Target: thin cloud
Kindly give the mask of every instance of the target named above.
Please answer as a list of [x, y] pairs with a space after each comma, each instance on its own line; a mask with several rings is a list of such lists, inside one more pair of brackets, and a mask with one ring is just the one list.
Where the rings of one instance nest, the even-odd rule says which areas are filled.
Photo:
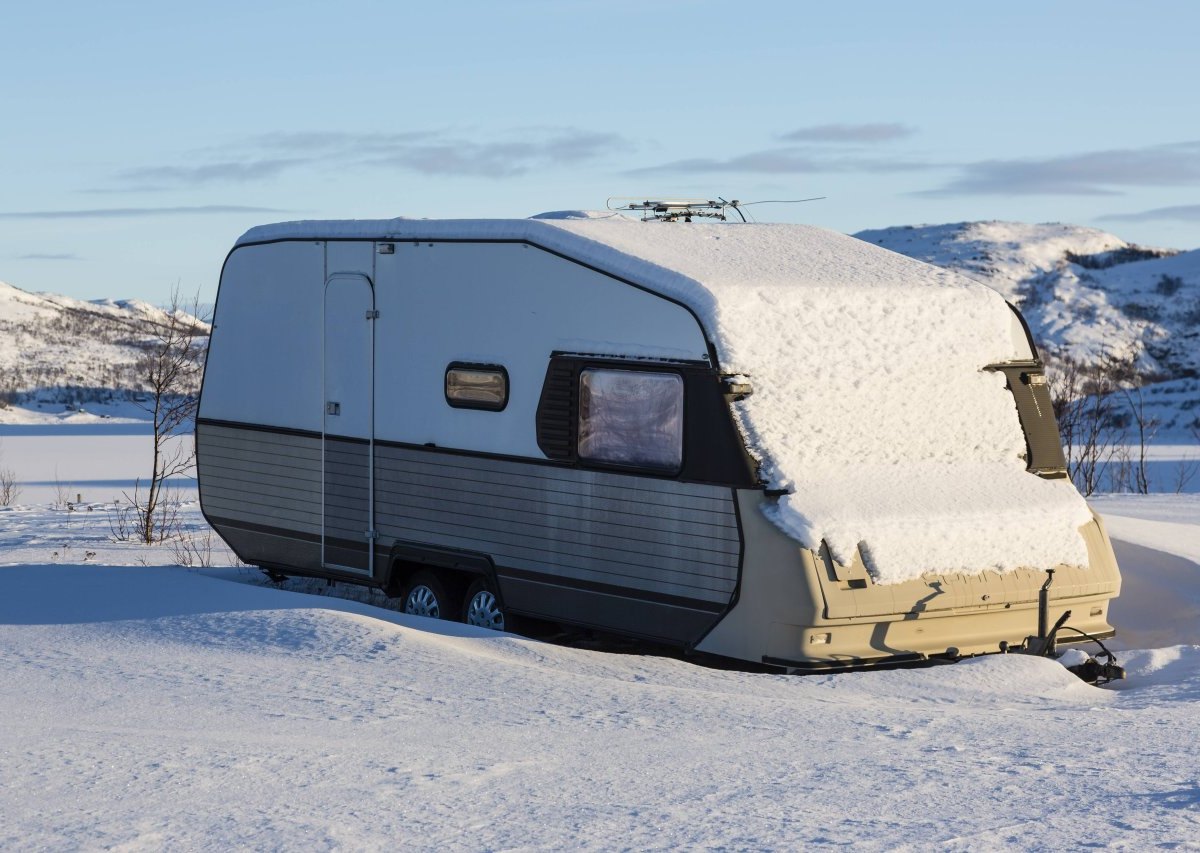
[[1118, 195], [1121, 187], [1169, 186], [1200, 183], [1200, 142], [1187, 142], [1139, 149], [1108, 150], [1042, 159], [987, 160], [964, 165], [959, 176], [939, 188], [919, 193], [930, 196], [986, 195]]
[[841, 173], [855, 172], [878, 173], [907, 172], [939, 168], [934, 164], [901, 158], [833, 157], [814, 155], [802, 149], [785, 148], [754, 152], [725, 159], [697, 158], [679, 160], [655, 166], [636, 169], [626, 173], [633, 176], [666, 173], [712, 174], [717, 173], [792, 174]]
[[453, 176], [458, 175], [492, 178], [514, 177], [540, 169], [576, 164], [594, 159], [608, 152], [625, 148], [627, 143], [617, 134], [577, 131], [568, 131], [534, 141], [523, 141], [480, 143], [458, 140], [400, 145], [386, 155], [367, 160], [367, 164], [389, 166], [431, 175]]
[[246, 213], [288, 213], [289, 211], [274, 208], [228, 205], [204, 205], [198, 206], [120, 208], [99, 208], [95, 209], [0, 212], [0, 219], [7, 220], [97, 219], [118, 218], [130, 218], [154, 216], [199, 215]]
[[1135, 213], [1124, 213], [1108, 214], [1096, 218], [1102, 221], [1136, 222], [1155, 221], [1178, 221], [1193, 222], [1200, 221], [1200, 205], [1184, 205], [1180, 206], [1163, 207]]
[[915, 128], [899, 123], [865, 123], [863, 124], [829, 124], [804, 127], [782, 135], [778, 139], [789, 142], [883, 143], [905, 138], [915, 134]]
[[247, 140], [246, 147], [280, 151], [297, 152], [313, 155], [352, 151], [369, 152], [385, 151], [397, 146], [417, 143], [439, 138], [439, 131], [422, 131], [394, 132], [396, 133], [372, 132], [360, 133], [336, 131], [293, 132], [283, 131], [261, 134]]
[[168, 186], [189, 185], [200, 185], [212, 183], [242, 183], [274, 177], [286, 169], [308, 162], [301, 158], [256, 160], [245, 162], [221, 162], [195, 166], [167, 166], [147, 167], [125, 170], [117, 175], [119, 180], [140, 185], [139, 189], [162, 189]]
[[54, 261], [78, 261], [83, 260], [79, 255], [68, 253], [31, 253], [15, 256], [15, 260]]
[[572, 128], [539, 128], [520, 128], [509, 132], [506, 138], [485, 141], [446, 131], [426, 130], [390, 133], [316, 132], [278, 132], [258, 135], [230, 145], [193, 152], [193, 158], [214, 160], [207, 163], [143, 167], [116, 174], [121, 191], [181, 188], [221, 183], [247, 183], [266, 180], [299, 168], [347, 169], [352, 168], [390, 168], [430, 175], [508, 178], [543, 169], [574, 165], [629, 148], [629, 142], [617, 134], [589, 131]]

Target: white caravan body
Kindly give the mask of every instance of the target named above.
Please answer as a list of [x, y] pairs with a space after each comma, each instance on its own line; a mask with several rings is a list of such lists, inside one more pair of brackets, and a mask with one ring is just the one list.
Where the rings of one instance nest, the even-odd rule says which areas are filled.
[[[1037, 355], [1015, 310], [932, 268], [840, 235], [802, 226], [703, 225], [568, 218], [517, 220], [295, 222], [251, 229], [230, 252], [222, 272], [196, 431], [201, 504], [206, 517], [242, 560], [273, 572], [359, 582], [402, 595], [415, 577], [436, 578], [444, 617], [459, 615], [463, 590], [478, 580], [507, 612], [791, 670], [860, 665], [993, 651], [1033, 634], [1045, 568], [1056, 568], [1050, 615], [1073, 610], [1071, 625], [1101, 638], [1112, 635], [1107, 605], [1120, 589], [1108, 537], [1063, 476], [1061, 450]], [[812, 313], [844, 297], [873, 305], [889, 293], [851, 289], [878, 268], [921, 284], [920, 299], [959, 326], [986, 325], [1004, 351], [985, 362], [945, 359], [998, 415], [962, 415], [953, 445], [977, 428], [981, 448], [922, 451], [910, 465], [889, 450], [869, 466], [845, 441], [869, 441], [858, 427], [916, 401], [888, 430], [903, 431], [923, 417], [940, 424], [921, 381], [879, 411], [835, 412], [842, 395], [812, 398], [796, 412], [771, 398], [797, 371], [767, 364], [773, 329], [802, 328], [832, 365], [856, 329], [815, 323]], [[911, 493], [928, 505], [977, 503], [976, 516], [910, 519], [897, 509]], [[785, 403], [821, 389], [821, 369], [781, 395]], [[754, 341], [751, 301], [778, 307]], [[891, 343], [886, 369], [904, 372], [907, 348]], [[801, 278], [810, 289], [790, 302]]]

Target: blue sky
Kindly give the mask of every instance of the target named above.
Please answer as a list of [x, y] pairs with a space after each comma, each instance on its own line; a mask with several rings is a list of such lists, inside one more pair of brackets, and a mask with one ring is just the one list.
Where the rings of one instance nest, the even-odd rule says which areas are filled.
[[162, 303], [173, 285], [211, 300], [224, 256], [240, 232], [255, 224], [297, 218], [520, 217], [551, 209], [603, 207], [608, 196], [718, 196], [747, 200], [827, 196], [823, 202], [751, 208], [760, 220], [808, 222], [848, 232], [897, 224], [985, 219], [1070, 222], [1101, 227], [1136, 242], [1185, 248], [1200, 247], [1200, 116], [1193, 91], [1200, 76], [1200, 5], [1179, 3], [832, 3], [647, 0], [400, 3], [10, 3], [4, 11], [0, 93], [0, 281], [87, 298], [134, 296]]

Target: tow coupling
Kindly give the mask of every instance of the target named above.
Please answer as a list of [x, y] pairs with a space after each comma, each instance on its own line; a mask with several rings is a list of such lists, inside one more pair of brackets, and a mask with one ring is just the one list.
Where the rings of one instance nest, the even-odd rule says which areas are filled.
[[1057, 636], [1060, 631], [1065, 630], [1074, 632], [1097, 644], [1101, 651], [1095, 656], [1089, 656], [1081, 663], [1065, 667], [1084, 681], [1098, 686], [1127, 677], [1125, 669], [1119, 665], [1114, 655], [1099, 638], [1066, 624], [1071, 615], [1071, 610], [1064, 611], [1052, 627], [1048, 628], [1049, 614], [1049, 590], [1053, 582], [1054, 569], [1047, 569], [1047, 579], [1039, 590], [1038, 631], [1037, 636], [1029, 636], [1020, 647], [1011, 650], [1007, 643], [1001, 643], [1001, 653], [1010, 651], [1058, 660], [1061, 655], [1057, 650]]

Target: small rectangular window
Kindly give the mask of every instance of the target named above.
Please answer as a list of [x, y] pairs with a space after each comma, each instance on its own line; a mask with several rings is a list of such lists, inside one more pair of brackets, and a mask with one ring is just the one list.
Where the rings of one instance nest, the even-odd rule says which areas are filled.
[[584, 460], [666, 471], [678, 471], [682, 463], [683, 435], [683, 379], [676, 373], [627, 370], [585, 369], [580, 373], [578, 456]]
[[493, 411], [501, 411], [506, 407], [508, 396], [508, 374], [503, 366], [454, 363], [447, 368], [445, 376], [445, 396], [449, 405], [456, 408], [466, 408]]

